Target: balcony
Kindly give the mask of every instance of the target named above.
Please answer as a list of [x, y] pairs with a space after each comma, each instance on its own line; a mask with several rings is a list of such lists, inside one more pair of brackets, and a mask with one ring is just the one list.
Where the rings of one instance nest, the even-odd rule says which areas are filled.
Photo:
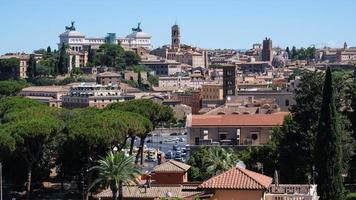
[[270, 186], [268, 191], [265, 195], [265, 196], [264, 200], [318, 200], [319, 198], [317, 195], [316, 185], [281, 185], [277, 186], [274, 185]]

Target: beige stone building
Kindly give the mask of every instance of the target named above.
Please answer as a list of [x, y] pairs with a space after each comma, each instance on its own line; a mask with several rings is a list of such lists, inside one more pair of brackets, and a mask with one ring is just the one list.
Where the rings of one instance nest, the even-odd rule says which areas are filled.
[[120, 83], [120, 79], [121, 75], [117, 73], [111, 72], [102, 72], [104, 73], [97, 74], [96, 79], [98, 84], [106, 85], [111, 84], [115, 84], [119, 85]]
[[210, 146], [213, 145], [219, 145], [227, 147], [237, 148], [247, 146], [255, 146], [264, 145], [269, 141], [273, 127], [279, 126], [283, 125], [284, 117], [290, 113], [284, 112], [278, 112], [280, 113], [268, 114], [258, 114], [252, 115], [248, 114], [218, 115], [192, 115], [187, 117], [188, 137], [188, 145], [191, 150], [197, 149], [198, 147], [206, 145]]
[[192, 47], [187, 45], [182, 45], [181, 42], [180, 30], [179, 26], [175, 24], [172, 28], [171, 33], [172, 31], [171, 39], [172, 43], [170, 47], [167, 45], [157, 49], [151, 51], [151, 54], [170, 60], [175, 60], [178, 62], [190, 65], [194, 67], [208, 67], [208, 55], [207, 51], [197, 48]]
[[20, 96], [22, 96], [39, 101], [40, 102], [48, 105], [52, 107], [61, 107], [62, 105], [62, 100], [63, 96], [67, 95], [69, 91], [70, 86], [33, 86], [25, 88], [20, 92]]
[[104, 108], [108, 105], [115, 102], [120, 102], [133, 99], [136, 97], [133, 95], [126, 95], [122, 94], [121, 90], [114, 86], [103, 85], [95, 84], [87, 84], [83, 83], [78, 86], [74, 86], [70, 88], [68, 95], [64, 96], [62, 102], [63, 107], [71, 109], [75, 108], [92, 107], [100, 108], [100, 109]]
[[209, 100], [222, 100], [223, 98], [223, 87], [222, 82], [213, 82], [211, 83], [206, 83], [202, 85], [201, 93], [202, 97], [202, 99]]

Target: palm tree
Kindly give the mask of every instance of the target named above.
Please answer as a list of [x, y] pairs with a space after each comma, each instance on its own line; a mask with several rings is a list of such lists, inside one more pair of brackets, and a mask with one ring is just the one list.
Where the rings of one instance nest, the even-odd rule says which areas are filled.
[[118, 200], [116, 199], [123, 200], [123, 184], [129, 184], [133, 180], [139, 175], [139, 171], [134, 164], [134, 157], [130, 156], [126, 156], [124, 152], [117, 152], [115, 153], [109, 152], [106, 157], [98, 161], [99, 165], [93, 167], [89, 170], [97, 170], [99, 174], [97, 179], [92, 183], [91, 188], [96, 185], [100, 185], [100, 187], [105, 188], [110, 188], [112, 192], [113, 196], [112, 200]]
[[207, 171], [209, 176], [213, 176], [230, 169], [236, 165], [238, 161], [237, 157], [233, 155], [233, 153], [224, 149], [220, 147], [212, 147], [214, 148], [209, 148], [209, 160], [207, 164]]

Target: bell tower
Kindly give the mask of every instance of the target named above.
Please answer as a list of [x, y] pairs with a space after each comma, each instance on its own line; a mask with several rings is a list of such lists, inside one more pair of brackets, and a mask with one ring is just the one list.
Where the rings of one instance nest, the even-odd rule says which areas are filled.
[[176, 24], [172, 26], [171, 31], [171, 44], [173, 49], [179, 49], [180, 47], [180, 29], [178, 25]]

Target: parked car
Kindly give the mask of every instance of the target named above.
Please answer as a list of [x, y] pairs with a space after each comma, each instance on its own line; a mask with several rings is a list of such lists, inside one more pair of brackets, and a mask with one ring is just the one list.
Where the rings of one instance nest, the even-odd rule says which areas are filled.
[[175, 132], [174, 132], [169, 135], [171, 136], [177, 136], [179, 134]]
[[173, 150], [178, 150], [178, 145], [176, 144], [173, 145]]
[[165, 155], [165, 158], [168, 159], [172, 159], [173, 157], [173, 152], [172, 151], [168, 151]]
[[181, 162], [185, 162], [184, 158], [182, 157], [175, 157], [174, 160]]

